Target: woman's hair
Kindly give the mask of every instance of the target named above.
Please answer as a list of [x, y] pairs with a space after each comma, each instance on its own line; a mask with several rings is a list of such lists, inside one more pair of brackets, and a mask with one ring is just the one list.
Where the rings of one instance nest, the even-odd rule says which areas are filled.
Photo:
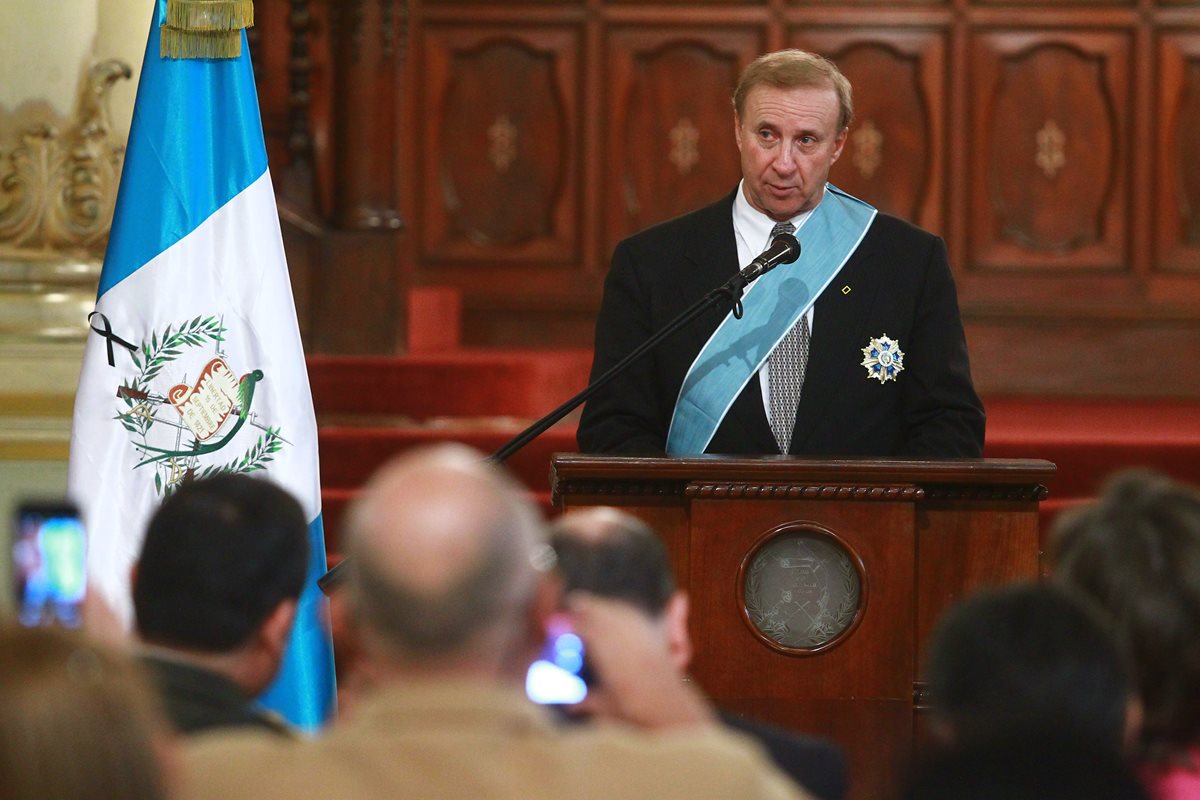
[[1064, 514], [1052, 531], [1051, 554], [1056, 578], [1092, 597], [1111, 617], [1117, 639], [1128, 655], [1146, 713], [1142, 738], [1148, 758], [1162, 761], [1200, 739], [1200, 492], [1149, 471], [1130, 471], [1114, 477], [1097, 502]]
[[0, 800], [158, 800], [167, 796], [161, 757], [166, 733], [155, 698], [132, 662], [85, 639], [82, 635], [58, 629], [0, 627]]

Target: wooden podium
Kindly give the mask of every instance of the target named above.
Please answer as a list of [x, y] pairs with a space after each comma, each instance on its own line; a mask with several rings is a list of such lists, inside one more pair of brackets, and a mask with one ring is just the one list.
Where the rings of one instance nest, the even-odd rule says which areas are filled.
[[891, 797], [920, 738], [925, 645], [941, 612], [977, 587], [1040, 576], [1039, 506], [1056, 466], [1040, 460], [917, 461], [702, 457], [682, 459], [607, 457], [561, 454], [552, 459], [551, 479], [554, 503], [561, 510], [600, 505], [620, 507], [647, 521], [665, 539], [679, 583], [691, 598], [692, 676], [722, 708], [832, 739], [844, 747], [850, 762], [851, 798], [862, 800]]

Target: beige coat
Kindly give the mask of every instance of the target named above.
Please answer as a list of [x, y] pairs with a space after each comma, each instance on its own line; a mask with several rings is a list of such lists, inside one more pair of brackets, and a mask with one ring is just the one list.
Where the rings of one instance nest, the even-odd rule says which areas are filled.
[[621, 800], [687, 798], [805, 798], [809, 797], [774, 768], [753, 742], [713, 727], [709, 729], [650, 734], [610, 725], [555, 727], [550, 716], [513, 690], [478, 685], [444, 683], [417, 687], [390, 688], [363, 699], [352, 719], [341, 721], [320, 739], [284, 742], [263, 734], [223, 733], [198, 737], [188, 744], [184, 759], [180, 796], [185, 800], [287, 799], [354, 800], [421, 798], [463, 798], [495, 800], [572, 799]]

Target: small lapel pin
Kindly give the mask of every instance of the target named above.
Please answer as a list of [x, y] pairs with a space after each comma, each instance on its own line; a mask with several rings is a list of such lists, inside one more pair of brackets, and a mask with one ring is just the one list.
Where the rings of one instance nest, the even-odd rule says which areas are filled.
[[843, 295], [847, 295], [851, 293], [851, 287], [848, 285], [846, 285], [842, 287], [841, 292]]

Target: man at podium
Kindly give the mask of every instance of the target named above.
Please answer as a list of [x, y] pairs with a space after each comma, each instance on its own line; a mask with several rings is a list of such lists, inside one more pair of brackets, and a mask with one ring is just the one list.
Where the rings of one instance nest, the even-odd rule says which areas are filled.
[[743, 178], [732, 194], [704, 208], [650, 228], [619, 243], [614, 253], [597, 324], [592, 377], [599, 376], [768, 247], [782, 233], [793, 233], [803, 246], [798, 260], [765, 273], [748, 287], [740, 320], [726, 308], [705, 312], [598, 392], [584, 408], [577, 439], [583, 452], [639, 454], [786, 454], [820, 456], [978, 457], [982, 451], [985, 416], [973, 386], [954, 284], [943, 240], [847, 195], [826, 182], [831, 167], [843, 150], [852, 116], [851, 85], [831, 61], [800, 50], [784, 50], [762, 56], [745, 69], [734, 94], [735, 132]]

